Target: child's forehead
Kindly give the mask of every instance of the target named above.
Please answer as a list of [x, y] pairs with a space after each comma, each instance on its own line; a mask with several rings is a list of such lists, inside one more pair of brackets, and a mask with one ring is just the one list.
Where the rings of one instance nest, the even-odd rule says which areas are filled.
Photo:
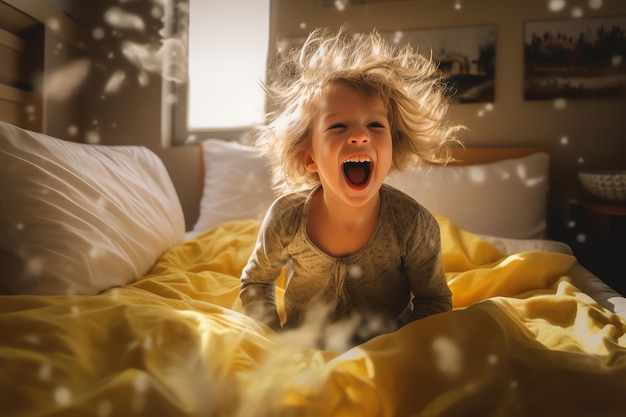
[[351, 90], [363, 95], [367, 99], [371, 101], [377, 107], [382, 105], [381, 111], [385, 112], [389, 117], [390, 108], [388, 103], [376, 88], [365, 83], [350, 79], [345, 79], [344, 78], [331, 80], [319, 85], [307, 94], [305, 99], [302, 103], [303, 116], [307, 119], [309, 124], [312, 123], [328, 110], [329, 101], [333, 101], [331, 94], [335, 97], [339, 96], [344, 92], [346, 87]]
[[316, 110], [319, 110], [319, 105], [325, 103], [330, 99], [343, 97], [348, 92], [354, 92], [362, 96], [369, 101], [375, 102], [384, 101], [380, 92], [373, 87], [365, 84], [348, 80], [341, 79], [329, 82], [319, 89], [316, 95], [311, 97], [313, 106]]

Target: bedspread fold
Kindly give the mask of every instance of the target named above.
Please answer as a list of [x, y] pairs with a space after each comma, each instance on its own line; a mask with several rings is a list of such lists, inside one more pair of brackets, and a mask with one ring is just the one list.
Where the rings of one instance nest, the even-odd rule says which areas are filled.
[[[394, 332], [378, 336], [361, 345], [341, 350], [341, 340], [328, 344], [338, 349], [318, 350], [311, 344], [320, 329], [301, 329], [279, 334], [242, 314], [238, 303], [239, 275], [255, 243], [259, 222], [255, 220], [225, 223], [166, 252], [147, 275], [133, 283], [92, 296], [0, 296], [0, 415], [13, 417], [84, 416], [389, 416], [623, 416], [626, 411], [623, 397], [626, 392], [626, 322], [574, 286], [567, 272], [576, 259], [568, 255], [531, 251], [506, 256], [478, 236], [465, 232], [439, 216], [446, 276], [453, 293], [454, 310], [416, 321]], [[276, 292], [280, 304], [283, 295], [280, 287]]]

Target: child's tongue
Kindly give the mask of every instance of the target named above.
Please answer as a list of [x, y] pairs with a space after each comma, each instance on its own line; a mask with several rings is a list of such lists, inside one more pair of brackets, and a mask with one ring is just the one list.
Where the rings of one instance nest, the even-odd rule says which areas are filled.
[[344, 173], [347, 179], [351, 184], [356, 185], [362, 185], [366, 183], [369, 176], [369, 163], [366, 162], [358, 163], [349, 162], [344, 164]]

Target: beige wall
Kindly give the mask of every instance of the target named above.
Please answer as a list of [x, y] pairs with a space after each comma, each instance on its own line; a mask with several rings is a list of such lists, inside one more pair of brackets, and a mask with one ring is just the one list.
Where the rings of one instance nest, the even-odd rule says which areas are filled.
[[[480, 115], [485, 105], [477, 104], [452, 105], [449, 112], [451, 119], [467, 126], [470, 130], [461, 138], [469, 145], [502, 146], [532, 144], [548, 145], [553, 148], [554, 190], [563, 209], [568, 198], [583, 194], [576, 178], [576, 171], [587, 168], [626, 167], [626, 99], [569, 101], [565, 109], [557, 110], [551, 101], [523, 101], [523, 28], [526, 21], [570, 18], [572, 7], [580, 7], [586, 16], [626, 16], [626, 0], [604, 0], [601, 9], [591, 11], [586, 0], [568, 0], [566, 10], [555, 13], [547, 9], [548, 0], [461, 0], [462, 10], [454, 11], [454, 0], [425, 0], [374, 2], [366, 5], [352, 6], [341, 12], [332, 7], [320, 7], [321, 0], [273, 0], [272, 21], [273, 37], [304, 35], [315, 26], [345, 27], [353, 31], [363, 31], [375, 28], [381, 31], [487, 24], [495, 24], [497, 29], [495, 100], [493, 109]], [[189, 229], [197, 218], [200, 183], [198, 146], [163, 148], [161, 144], [161, 79], [151, 73], [148, 85], [142, 86], [137, 82], [138, 72], [121, 55], [118, 39], [110, 36], [96, 42], [90, 39], [89, 53], [94, 65], [84, 89], [82, 135], [91, 130], [97, 131], [101, 143], [109, 145], [144, 145], [155, 151], [164, 160], [180, 196]], [[119, 68], [126, 71], [127, 79], [119, 93], [102, 97], [103, 88], [110, 75]], [[83, 25], [88, 31], [93, 27], [102, 26], [102, 1], [89, 6], [90, 14]], [[563, 136], [570, 140], [566, 146], [559, 143]], [[137, 1], [126, 7], [140, 7]]]

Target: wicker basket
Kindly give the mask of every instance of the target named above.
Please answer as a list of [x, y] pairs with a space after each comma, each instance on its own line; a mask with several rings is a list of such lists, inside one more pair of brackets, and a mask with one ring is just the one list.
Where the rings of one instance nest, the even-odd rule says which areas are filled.
[[626, 170], [596, 170], [598, 171], [579, 172], [578, 177], [583, 187], [594, 196], [600, 199], [608, 202], [619, 203], [626, 202]]

